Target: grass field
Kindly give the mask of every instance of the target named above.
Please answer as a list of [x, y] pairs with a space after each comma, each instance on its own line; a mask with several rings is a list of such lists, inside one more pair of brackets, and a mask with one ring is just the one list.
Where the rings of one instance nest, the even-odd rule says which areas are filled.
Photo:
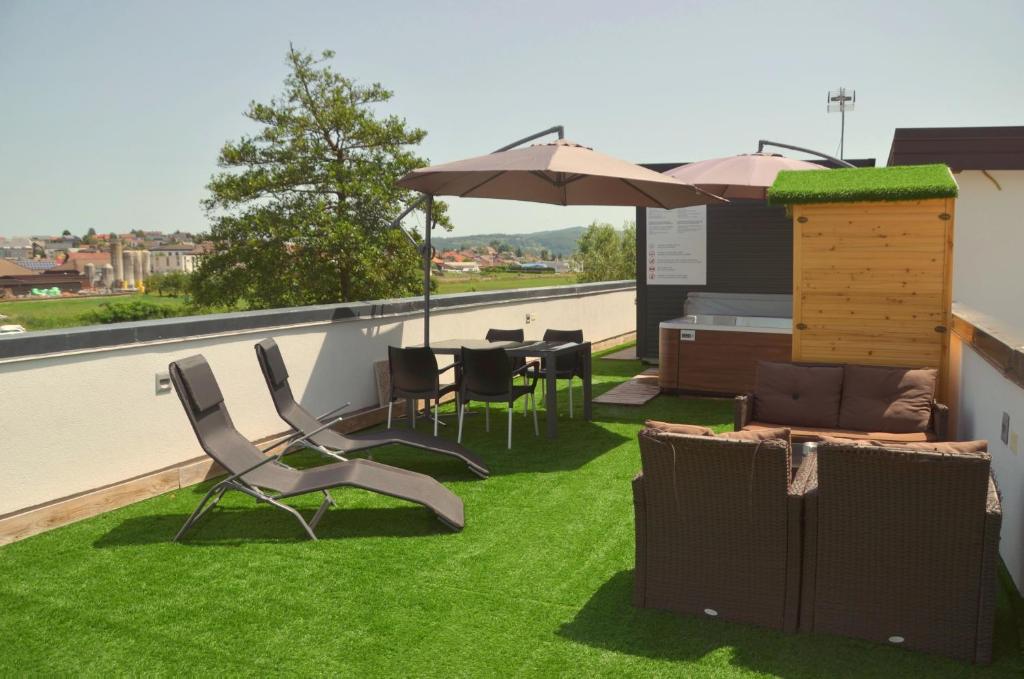
[[[492, 477], [480, 481], [453, 459], [394, 448], [378, 449], [374, 458], [435, 476], [465, 501], [466, 529], [452, 534], [422, 507], [354, 489], [334, 491], [338, 503], [319, 524], [320, 542], [308, 541], [292, 517], [234, 492], [179, 545], [169, 541], [209, 484], [173, 492], [0, 548], [0, 676], [223, 675], [482, 677], [1021, 677], [1021, 661], [1005, 596], [1000, 599], [994, 664], [984, 669], [891, 647], [835, 637], [798, 635], [632, 607], [634, 528], [630, 481], [641, 466], [636, 436], [644, 417], [731, 428], [732, 406], [729, 401], [661, 396], [641, 409], [595, 405], [591, 423], [561, 412], [559, 439], [535, 438], [528, 420], [515, 414], [513, 451], [505, 450], [505, 424], [498, 405], [488, 434], [481, 417], [468, 420], [465, 443], [489, 463]], [[638, 361], [594, 361], [596, 395], [640, 371]], [[289, 502], [311, 514], [320, 498], [309, 496]], [[320, 459], [303, 452], [288, 459], [297, 466], [320, 464]]]
[[482, 292], [508, 289], [538, 287], [575, 284], [577, 274], [569, 273], [538, 274], [502, 273], [500, 274], [447, 274], [442, 277], [438, 277], [438, 293]]
[[[123, 304], [139, 299], [156, 304], [182, 308], [184, 314], [185, 300], [179, 297], [163, 297], [150, 294], [129, 296], [43, 299], [26, 301], [0, 302], [0, 313], [9, 317], [4, 324], [19, 324], [31, 331], [84, 326], [92, 323], [88, 314], [104, 303]], [[576, 274], [526, 274], [505, 273], [501, 274], [460, 274], [438, 277], [439, 293], [451, 293], [498, 290], [572, 284], [576, 282]]]
[[160, 305], [184, 307], [184, 300], [180, 298], [151, 295], [111, 296], [79, 298], [63, 298], [8, 302], [0, 302], [0, 313], [10, 318], [2, 323], [18, 324], [23, 326], [28, 330], [41, 330], [82, 326], [90, 324], [88, 314], [104, 303], [125, 304], [133, 300], [141, 299]]

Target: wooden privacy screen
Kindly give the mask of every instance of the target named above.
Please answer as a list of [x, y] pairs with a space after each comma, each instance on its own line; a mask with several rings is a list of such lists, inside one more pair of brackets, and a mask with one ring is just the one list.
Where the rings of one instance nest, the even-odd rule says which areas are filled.
[[939, 198], [916, 201], [839, 203], [794, 205], [794, 304], [793, 361], [857, 363], [913, 367], [934, 367], [939, 369], [938, 397], [944, 399], [948, 375], [947, 365], [951, 319], [951, 286], [954, 198]]

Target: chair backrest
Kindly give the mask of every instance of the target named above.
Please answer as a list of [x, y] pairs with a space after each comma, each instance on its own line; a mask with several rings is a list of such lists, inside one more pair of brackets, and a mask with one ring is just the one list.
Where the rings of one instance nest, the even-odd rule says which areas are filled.
[[503, 348], [485, 349], [472, 349], [463, 347], [461, 351], [462, 369], [462, 390], [464, 394], [489, 395], [501, 395], [511, 392], [512, 370], [507, 352]]
[[523, 329], [498, 329], [492, 328], [487, 331], [485, 338], [488, 342], [505, 341], [514, 341], [523, 342], [525, 337]]
[[439, 388], [438, 366], [435, 354], [429, 347], [412, 347], [406, 348], [389, 346], [389, 370], [392, 396], [423, 397], [435, 394]]
[[815, 630], [884, 641], [890, 635], [904, 636], [907, 646], [967, 658], [973, 657], [978, 631], [979, 604], [986, 596], [982, 583], [986, 555], [982, 546], [999, 535], [990, 536], [986, 520], [990, 486], [990, 456], [986, 453], [941, 453], [903, 448], [821, 443], [817, 452], [817, 489], [812, 499], [816, 521], [812, 592], [804, 598], [814, 604], [806, 619]]
[[[238, 473], [266, 459], [263, 453], [236, 430], [224, 403], [224, 399], [211, 368], [203, 356], [195, 355], [169, 364], [169, 375], [188, 418], [203, 450], [220, 465], [232, 473]], [[247, 481], [273, 489], [278, 489], [279, 476], [266, 465], [244, 477]]]
[[[543, 341], [552, 341], [581, 343], [585, 340], [582, 329], [576, 330], [569, 330], [547, 329], [543, 336]], [[565, 372], [572, 371], [575, 375], [582, 375], [579, 355], [573, 355], [556, 357], [555, 366], [557, 372]]]
[[795, 612], [795, 587], [787, 577], [799, 565], [789, 552], [793, 532], [800, 529], [789, 521], [794, 503], [790, 498], [790, 456], [786, 440], [744, 441], [666, 433], [648, 429], [639, 433], [647, 524], [644, 541], [648, 583], [672, 583], [673, 607], [699, 614], [709, 606], [725, 619], [783, 628], [789, 599]]
[[282, 419], [297, 430], [310, 433], [322, 425], [314, 416], [297, 403], [290, 388], [288, 380], [289, 375], [283, 360], [279, 347], [273, 339], [267, 338], [256, 344], [255, 349], [260, 366], [276, 409]]

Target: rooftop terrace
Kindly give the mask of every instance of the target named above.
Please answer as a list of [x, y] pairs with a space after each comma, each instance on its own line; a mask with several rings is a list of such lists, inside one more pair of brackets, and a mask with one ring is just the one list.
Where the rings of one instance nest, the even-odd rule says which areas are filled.
[[[732, 405], [728, 400], [660, 396], [641, 409], [595, 404], [592, 423], [561, 413], [558, 439], [535, 438], [517, 421], [518, 445], [506, 452], [501, 424], [488, 435], [479, 419], [467, 425], [466, 443], [492, 467], [489, 480], [477, 480], [456, 460], [380, 448], [374, 458], [436, 476], [465, 501], [467, 525], [461, 534], [448, 531], [424, 508], [355, 489], [335, 492], [338, 503], [318, 527], [319, 542], [308, 541], [290, 516], [233, 493], [181, 545], [169, 542], [209, 483], [173, 492], [6, 546], [0, 559], [0, 637], [8, 640], [0, 657], [0, 674], [179, 674], [182, 668], [201, 668], [209, 674], [325, 674], [361, 676], [574, 676], [1019, 677], [1023, 666], [1006, 590], [1000, 592], [994, 663], [984, 668], [849, 639], [781, 633], [753, 627], [632, 607], [634, 534], [630, 480], [641, 467], [636, 436], [644, 417], [709, 425], [720, 431], [731, 429]], [[595, 396], [638, 373], [639, 362], [601, 359], [595, 361]], [[290, 457], [290, 464], [317, 465], [319, 459], [302, 452]], [[311, 494], [292, 503], [311, 513], [318, 499]]]

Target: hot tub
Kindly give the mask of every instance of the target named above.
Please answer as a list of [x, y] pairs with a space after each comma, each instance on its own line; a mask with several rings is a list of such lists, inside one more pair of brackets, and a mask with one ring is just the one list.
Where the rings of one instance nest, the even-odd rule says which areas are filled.
[[[731, 396], [752, 391], [758, 361], [790, 361], [792, 353], [792, 318], [785, 315], [748, 315], [733, 313], [699, 313], [725, 309], [730, 311], [787, 312], [786, 303], [790, 298], [782, 295], [744, 296], [717, 295], [709, 300], [710, 293], [691, 293], [685, 307], [686, 311], [697, 311], [660, 324], [659, 383], [662, 391], [673, 392]], [[720, 303], [722, 296], [727, 298], [725, 304]]]

